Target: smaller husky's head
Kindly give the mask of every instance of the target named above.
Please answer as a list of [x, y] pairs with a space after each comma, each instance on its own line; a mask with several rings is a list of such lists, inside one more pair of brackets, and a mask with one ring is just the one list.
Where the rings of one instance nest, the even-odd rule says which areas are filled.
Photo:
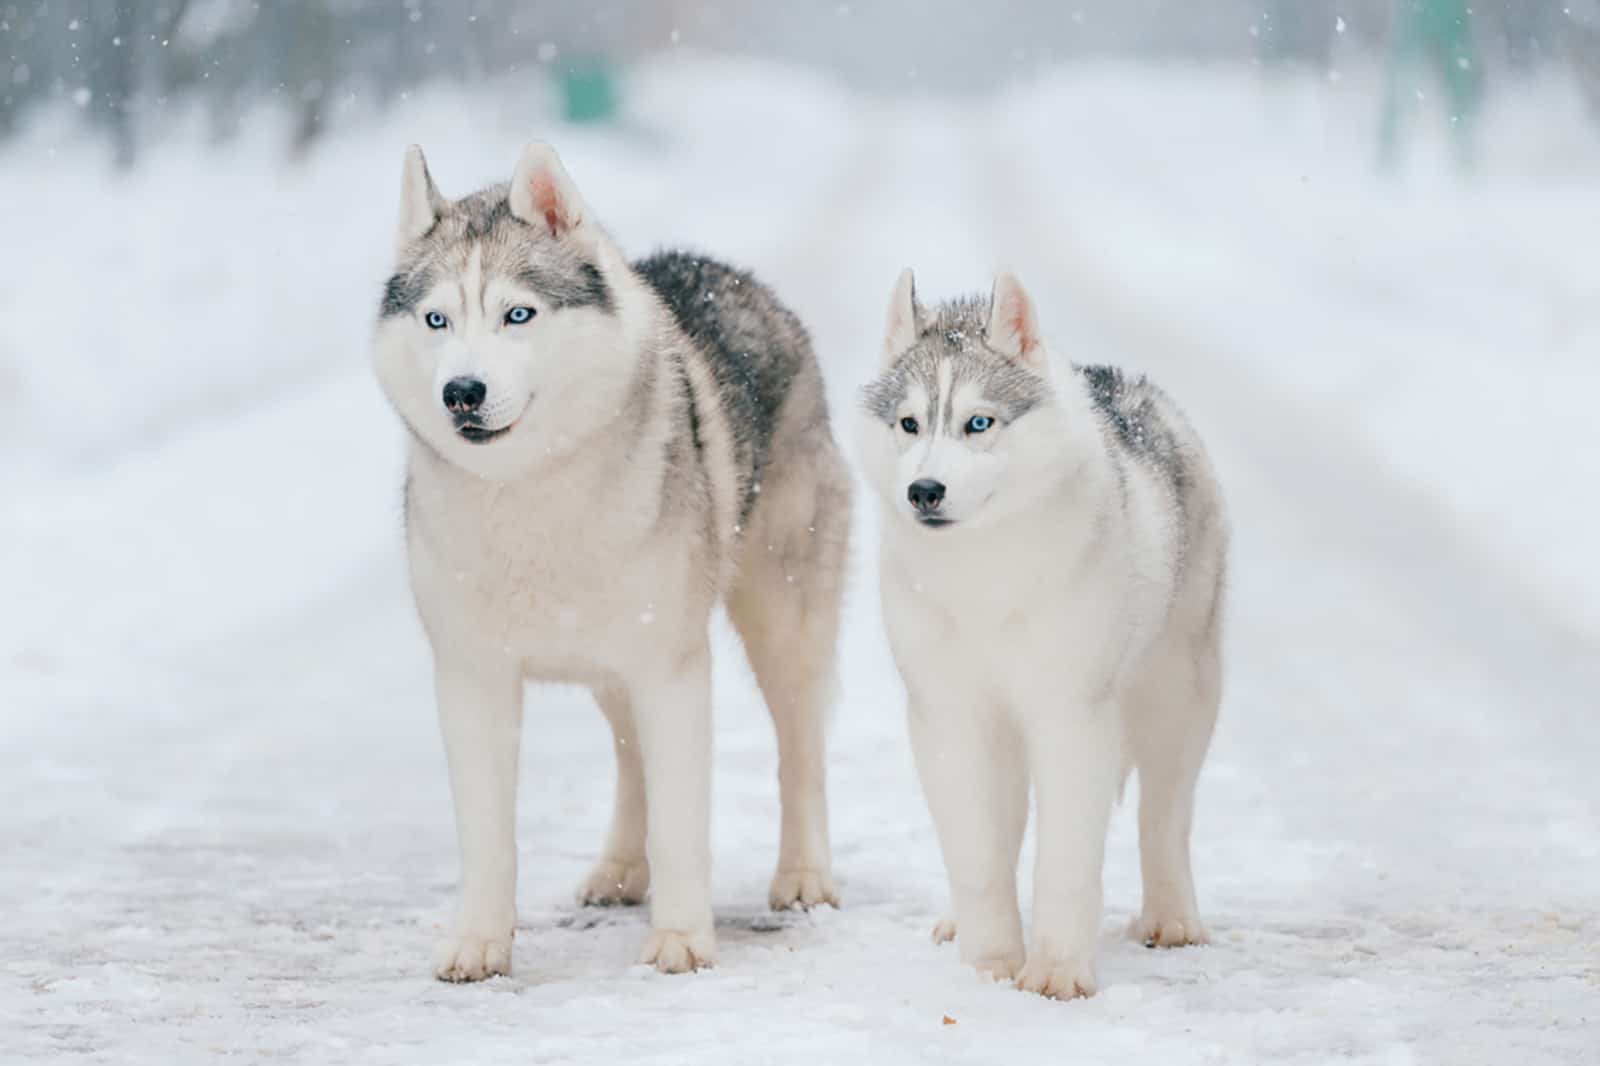
[[1015, 277], [1003, 273], [996, 279], [990, 300], [970, 296], [945, 303], [929, 314], [916, 301], [912, 271], [902, 271], [891, 297], [881, 375], [864, 390], [864, 405], [869, 420], [863, 442], [867, 471], [888, 510], [929, 531], [985, 524], [1022, 507], [1045, 491], [1052, 470], [1050, 436], [1057, 426], [1039, 410], [1052, 408], [1051, 373], [1032, 301]]
[[374, 344], [375, 369], [388, 397], [416, 435], [446, 460], [486, 477], [513, 477], [543, 459], [573, 450], [583, 434], [615, 417], [635, 366], [609, 277], [621, 257], [596, 225], [553, 149], [537, 142], [525, 150], [508, 185], [496, 185], [452, 203], [437, 192], [419, 147], [408, 149], [403, 165], [397, 263], [384, 292]]

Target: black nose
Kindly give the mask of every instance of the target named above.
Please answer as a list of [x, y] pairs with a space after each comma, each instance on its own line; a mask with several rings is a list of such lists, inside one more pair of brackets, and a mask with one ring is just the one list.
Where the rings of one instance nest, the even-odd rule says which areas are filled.
[[476, 411], [482, 404], [486, 396], [486, 385], [479, 379], [468, 377], [457, 377], [448, 381], [444, 386], [442, 396], [444, 404], [449, 411], [455, 414], [464, 414]]
[[919, 479], [909, 486], [907, 495], [910, 502], [918, 511], [925, 515], [935, 512], [940, 506], [947, 490], [944, 484], [932, 479]]

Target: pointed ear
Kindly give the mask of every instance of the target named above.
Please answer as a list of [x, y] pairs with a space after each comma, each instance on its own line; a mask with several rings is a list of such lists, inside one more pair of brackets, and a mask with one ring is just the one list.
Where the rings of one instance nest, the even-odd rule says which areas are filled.
[[992, 294], [990, 319], [985, 333], [990, 347], [1010, 358], [1036, 369], [1042, 368], [1045, 362], [1043, 345], [1033, 301], [1017, 278], [1009, 273], [1000, 273], [995, 279]]
[[886, 364], [892, 362], [916, 343], [921, 331], [921, 313], [916, 303], [913, 271], [906, 267], [898, 276], [890, 301], [887, 317], [883, 356]]
[[404, 152], [398, 234], [398, 246], [402, 248], [428, 232], [433, 226], [447, 204], [432, 182], [421, 148], [413, 144]]
[[526, 147], [513, 173], [509, 194], [509, 206], [514, 216], [531, 225], [543, 227], [554, 237], [563, 238], [581, 226], [587, 214], [582, 198], [553, 148], [542, 142], [533, 142]]

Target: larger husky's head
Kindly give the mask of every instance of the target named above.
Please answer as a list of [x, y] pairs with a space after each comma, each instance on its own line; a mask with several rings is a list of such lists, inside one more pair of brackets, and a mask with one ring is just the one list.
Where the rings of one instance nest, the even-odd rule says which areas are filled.
[[526, 148], [508, 185], [493, 186], [452, 203], [438, 193], [419, 148], [408, 149], [403, 165], [397, 265], [385, 288], [374, 345], [376, 372], [390, 400], [415, 434], [445, 459], [484, 477], [511, 478], [546, 458], [572, 451], [585, 434], [615, 417], [636, 364], [612, 279], [625, 272], [618, 252], [595, 223], [552, 148], [538, 142]]
[[1008, 273], [997, 277], [991, 298], [967, 297], [942, 304], [929, 314], [916, 301], [912, 271], [902, 271], [891, 298], [882, 371], [863, 393], [868, 421], [862, 443], [866, 468], [888, 511], [929, 531], [985, 525], [1022, 508], [1046, 492], [1053, 474], [1059, 476], [1059, 456], [1050, 439], [1060, 428], [1049, 412], [1054, 410], [1050, 363], [1042, 342], [1032, 301], [1019, 282]]

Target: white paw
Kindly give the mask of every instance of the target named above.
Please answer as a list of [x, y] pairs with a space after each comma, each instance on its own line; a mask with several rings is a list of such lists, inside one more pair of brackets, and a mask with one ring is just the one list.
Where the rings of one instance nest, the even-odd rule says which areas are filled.
[[1050, 998], [1063, 1000], [1093, 996], [1097, 990], [1097, 982], [1092, 962], [1087, 958], [1076, 958], [1057, 956], [1042, 952], [1033, 952], [1015, 982], [1017, 988]]
[[980, 973], [996, 981], [1012, 981], [1023, 968], [1023, 953], [1020, 947], [1013, 949], [1000, 949], [978, 953], [970, 960], [970, 964]]
[[671, 930], [653, 930], [647, 938], [640, 955], [640, 962], [653, 965], [659, 972], [671, 974], [684, 973], [715, 966], [716, 947], [714, 933], [709, 928], [698, 932], [690, 932]]
[[943, 944], [955, 940], [957, 935], [957, 926], [955, 920], [952, 916], [946, 915], [938, 920], [934, 925], [931, 936], [934, 944]]
[[1148, 947], [1176, 947], [1190, 945], [1201, 945], [1209, 943], [1209, 934], [1196, 914], [1145, 915], [1135, 919], [1129, 929], [1129, 936]]
[[434, 973], [439, 980], [451, 982], [471, 982], [483, 980], [496, 974], [505, 975], [511, 971], [512, 934], [508, 933], [503, 937], [448, 936], [439, 940], [434, 948]]
[[813, 868], [781, 869], [774, 876], [769, 892], [769, 906], [775, 910], [785, 910], [797, 907], [805, 909], [824, 904], [838, 908], [838, 898], [831, 875], [827, 871]]
[[631, 905], [643, 902], [646, 897], [649, 885], [649, 868], [645, 858], [629, 861], [601, 858], [596, 863], [577, 891], [578, 901], [584, 905]]

